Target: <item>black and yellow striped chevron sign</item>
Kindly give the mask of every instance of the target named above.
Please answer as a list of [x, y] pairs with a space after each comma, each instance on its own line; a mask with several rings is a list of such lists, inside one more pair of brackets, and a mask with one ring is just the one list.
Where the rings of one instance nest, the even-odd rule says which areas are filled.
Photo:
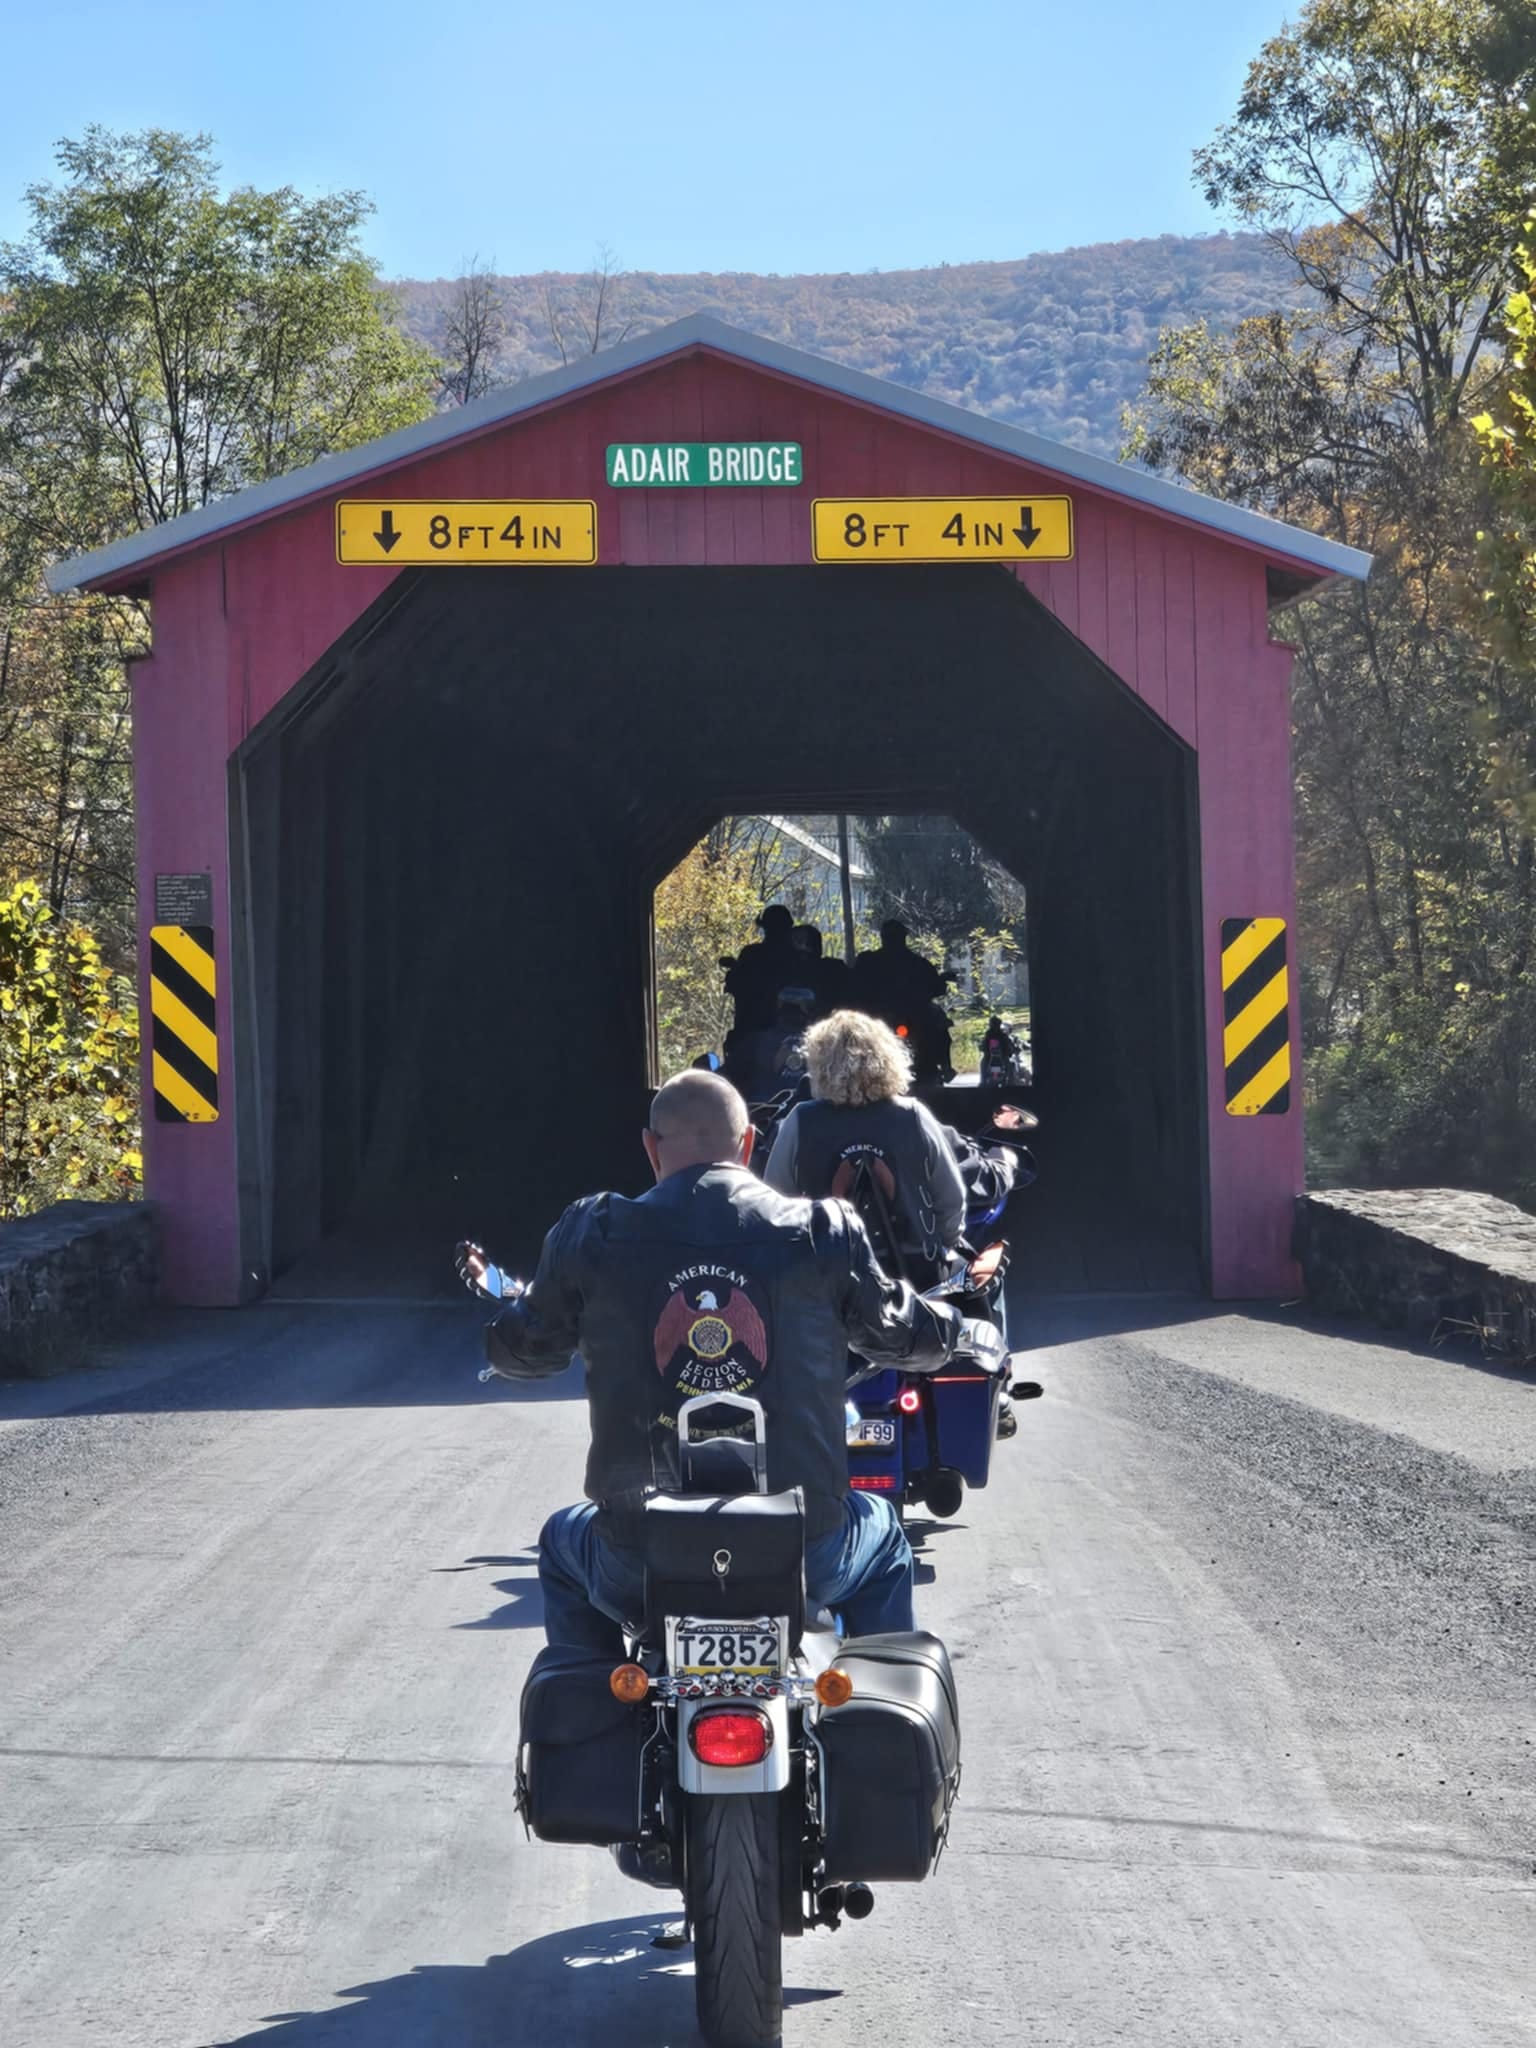
[[152, 1081], [155, 1117], [160, 1122], [211, 1123], [218, 1119], [218, 1062], [214, 936], [211, 926], [156, 925], [151, 928]]
[[1285, 1113], [1290, 1107], [1292, 1060], [1289, 1032], [1289, 981], [1285, 919], [1271, 917], [1225, 919], [1221, 927], [1221, 966], [1223, 991], [1225, 1100], [1228, 1114], [1240, 1116]]

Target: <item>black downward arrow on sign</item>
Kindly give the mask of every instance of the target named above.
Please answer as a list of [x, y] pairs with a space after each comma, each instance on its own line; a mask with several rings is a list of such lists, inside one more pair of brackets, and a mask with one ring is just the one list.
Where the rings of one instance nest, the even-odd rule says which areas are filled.
[[395, 528], [392, 509], [386, 509], [381, 516], [381, 527], [373, 536], [386, 554], [391, 551], [401, 537]]
[[1020, 505], [1020, 524], [1013, 530], [1016, 537], [1026, 549], [1030, 549], [1039, 537], [1042, 530], [1034, 523], [1032, 505]]

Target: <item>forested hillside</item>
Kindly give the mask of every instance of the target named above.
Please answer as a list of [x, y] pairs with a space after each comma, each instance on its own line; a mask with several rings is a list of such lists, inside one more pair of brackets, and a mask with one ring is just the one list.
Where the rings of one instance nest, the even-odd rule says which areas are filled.
[[[1098, 245], [1004, 262], [960, 264], [902, 272], [787, 276], [629, 273], [609, 280], [603, 339], [640, 332], [698, 311], [1100, 453], [1118, 453], [1120, 409], [1144, 388], [1148, 354], [1160, 331], [1204, 319], [1225, 331], [1247, 316], [1287, 303], [1288, 278], [1261, 236], [1216, 234]], [[584, 277], [512, 276], [496, 280], [508, 328], [497, 357], [495, 382], [511, 381], [560, 361], [559, 328], [571, 352], [586, 352], [579, 319], [595, 297], [593, 281]], [[406, 327], [440, 353], [450, 353], [446, 333], [459, 289], [454, 281], [440, 280], [399, 285]]]

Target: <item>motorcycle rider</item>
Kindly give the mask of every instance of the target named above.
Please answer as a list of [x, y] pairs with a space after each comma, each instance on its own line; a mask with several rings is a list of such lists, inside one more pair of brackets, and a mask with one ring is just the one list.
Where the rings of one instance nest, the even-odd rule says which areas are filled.
[[727, 967], [724, 988], [734, 1001], [733, 1038], [773, 1028], [779, 988], [806, 980], [802, 960], [793, 940], [794, 920], [788, 907], [774, 903], [763, 910], [758, 919], [762, 939], [744, 946]]
[[872, 1181], [879, 1191], [863, 1208], [868, 1223], [870, 1206], [889, 1215], [895, 1242], [875, 1246], [880, 1257], [904, 1262], [911, 1273], [926, 1281], [928, 1270], [963, 1234], [966, 1200], [961, 1171], [943, 1129], [926, 1106], [909, 1095], [913, 1064], [907, 1047], [886, 1024], [859, 1011], [843, 1010], [809, 1029], [803, 1043], [813, 1100], [795, 1106], [781, 1123], [764, 1172], [769, 1186], [785, 1194], [846, 1197]]
[[850, 971], [841, 958], [825, 956], [823, 936], [819, 928], [811, 924], [800, 924], [793, 929], [794, 944], [807, 958], [807, 977], [816, 994], [815, 1022], [844, 1006], [849, 983]]
[[[847, 1352], [918, 1371], [942, 1368], [962, 1340], [991, 1371], [1007, 1364], [993, 1332], [941, 1305], [926, 1303], [881, 1271], [859, 1218], [844, 1204], [783, 1199], [746, 1170], [753, 1136], [741, 1095], [716, 1075], [689, 1069], [657, 1092], [643, 1142], [657, 1185], [637, 1200], [605, 1192], [573, 1203], [548, 1235], [533, 1284], [487, 1327], [488, 1362], [510, 1378], [543, 1378], [562, 1371], [578, 1348], [585, 1363], [592, 1434], [584, 1501], [551, 1515], [539, 1538], [539, 1570], [548, 1640], [623, 1655], [622, 1622], [638, 1620], [644, 1600], [640, 1532], [646, 1491], [680, 1482], [676, 1408], [695, 1393], [750, 1393], [766, 1409], [770, 1487], [805, 1490], [807, 1591], [812, 1601], [838, 1609], [855, 1635], [912, 1628], [912, 1554], [890, 1502], [848, 1486], [844, 1401]], [[484, 1271], [484, 1253], [464, 1246], [460, 1263]]]
[[888, 918], [881, 924], [879, 948], [859, 954], [854, 966], [854, 994], [858, 1004], [883, 1021], [894, 1024], [931, 1003], [942, 1002], [947, 977], [908, 945], [909, 927], [899, 918]]
[[1022, 1054], [1020, 1042], [1007, 1028], [1001, 1016], [994, 1013], [989, 1019], [981, 1038], [979, 1070], [984, 1076], [990, 1060], [1000, 1055], [1011, 1073], [1017, 1073]]

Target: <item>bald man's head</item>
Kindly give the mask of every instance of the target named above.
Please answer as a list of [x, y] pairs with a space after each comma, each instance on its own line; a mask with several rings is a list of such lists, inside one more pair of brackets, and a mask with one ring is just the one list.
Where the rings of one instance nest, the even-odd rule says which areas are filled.
[[736, 1089], [716, 1074], [691, 1068], [666, 1083], [653, 1099], [644, 1143], [658, 1180], [692, 1166], [715, 1163], [744, 1164], [749, 1156], [751, 1129], [747, 1105]]

